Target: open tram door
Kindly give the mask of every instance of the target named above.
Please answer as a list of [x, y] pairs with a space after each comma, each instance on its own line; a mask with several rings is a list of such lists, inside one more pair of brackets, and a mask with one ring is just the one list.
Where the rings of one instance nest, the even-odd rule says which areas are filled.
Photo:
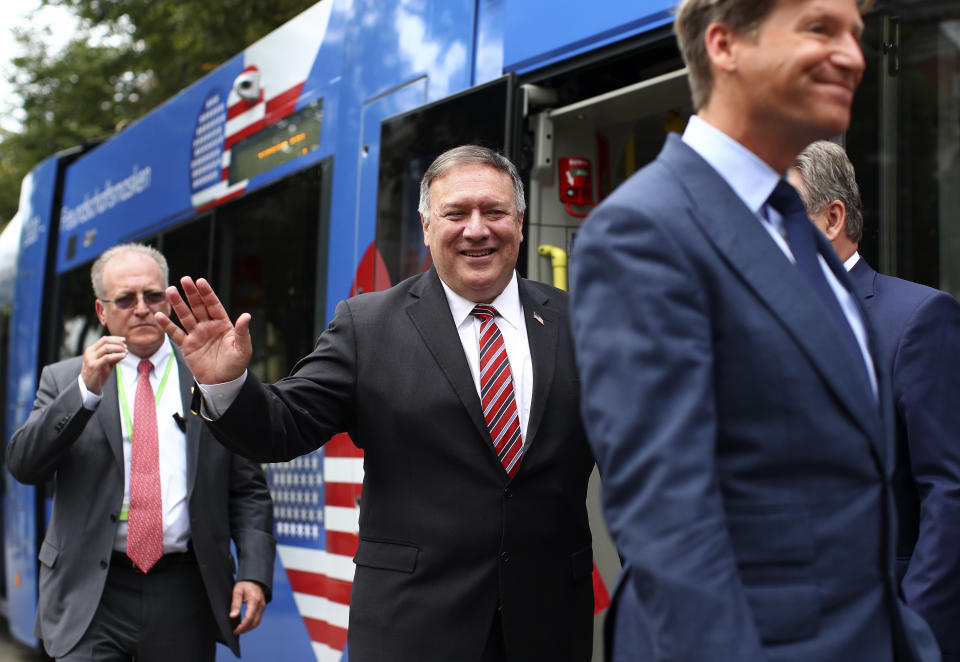
[[[548, 86], [522, 85], [529, 154], [527, 193], [528, 206], [525, 225], [526, 277], [559, 285], [566, 280], [566, 270], [577, 233], [591, 209], [620, 184], [659, 153], [668, 132], [682, 132], [693, 109], [685, 69], [677, 69], [608, 92], [562, 105], [554, 102], [560, 95]], [[594, 541], [594, 558], [604, 587], [612, 589], [621, 564], [603, 520], [599, 475], [595, 468], [588, 491], [588, 508]], [[594, 660], [602, 660], [602, 612], [597, 615], [594, 643]]]

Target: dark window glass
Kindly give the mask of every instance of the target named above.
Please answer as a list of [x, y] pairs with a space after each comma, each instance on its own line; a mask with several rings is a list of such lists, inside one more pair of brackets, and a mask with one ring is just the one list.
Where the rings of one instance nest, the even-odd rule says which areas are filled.
[[91, 262], [63, 274], [60, 280], [60, 292], [62, 303], [61, 325], [55, 360], [60, 360], [82, 354], [84, 349], [104, 334], [105, 330], [100, 324], [95, 312], [93, 291], [90, 276]]
[[869, 67], [854, 106], [854, 119], [847, 142], [865, 198], [865, 235], [861, 253], [882, 271], [960, 295], [960, 265], [954, 257], [960, 249], [960, 187], [956, 186], [960, 178], [960, 6], [952, 0], [934, 0], [926, 2], [881, 2], [868, 19], [863, 44]]
[[158, 239], [158, 248], [162, 251], [168, 262], [170, 284], [179, 286], [179, 281], [182, 276], [211, 278], [211, 239], [214, 226], [213, 214], [208, 213], [164, 232]]
[[322, 225], [321, 202], [321, 166], [305, 170], [217, 210], [212, 265], [212, 284], [224, 303], [232, 320], [245, 311], [252, 315], [253, 353], [250, 368], [264, 382], [273, 382], [287, 375], [297, 360], [313, 349], [317, 332], [314, 323], [317, 300], [318, 238]]

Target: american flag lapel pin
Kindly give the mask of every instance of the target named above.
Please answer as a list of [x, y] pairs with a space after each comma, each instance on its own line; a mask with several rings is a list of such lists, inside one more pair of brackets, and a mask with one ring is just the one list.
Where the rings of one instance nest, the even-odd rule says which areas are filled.
[[544, 325], [544, 321], [542, 317], [536, 312], [534, 312], [532, 316], [541, 326]]

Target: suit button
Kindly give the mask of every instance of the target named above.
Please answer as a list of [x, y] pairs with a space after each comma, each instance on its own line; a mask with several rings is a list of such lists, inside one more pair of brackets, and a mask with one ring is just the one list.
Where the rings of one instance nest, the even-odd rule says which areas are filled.
[[107, 561], [103, 559], [100, 562], [100, 566], [103, 570], [104, 569], [108, 568], [109, 565]]
[[115, 513], [111, 513], [110, 516], [110, 521], [114, 523], [118, 520], [117, 516]]
[[503, 552], [500, 557], [502, 562], [505, 563], [509, 562], [510, 557], [508, 553], [507, 552]]
[[509, 499], [513, 497], [513, 492], [511, 488], [507, 487], [504, 491], [504, 497]]

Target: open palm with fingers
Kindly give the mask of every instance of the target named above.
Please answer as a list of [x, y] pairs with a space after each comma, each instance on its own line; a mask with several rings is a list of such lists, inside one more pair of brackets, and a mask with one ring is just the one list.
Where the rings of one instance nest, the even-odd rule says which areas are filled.
[[247, 368], [252, 352], [252, 346], [249, 330], [250, 316], [247, 312], [240, 315], [235, 324], [231, 323], [224, 307], [208, 282], [202, 277], [195, 282], [189, 277], [183, 277], [180, 281], [186, 300], [181, 297], [175, 286], [168, 287], [165, 293], [182, 326], [180, 328], [161, 312], [156, 313], [156, 318], [164, 330], [181, 351], [187, 364], [199, 384], [215, 384], [231, 381], [241, 376]]

